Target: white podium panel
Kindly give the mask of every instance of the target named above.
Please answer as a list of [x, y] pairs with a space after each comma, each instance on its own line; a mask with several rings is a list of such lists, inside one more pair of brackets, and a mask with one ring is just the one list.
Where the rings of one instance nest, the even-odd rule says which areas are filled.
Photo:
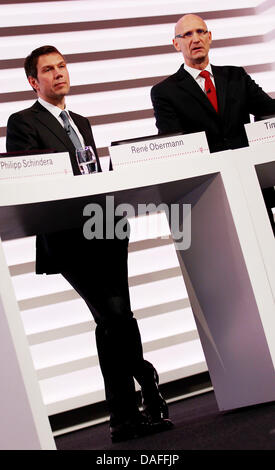
[[[253, 147], [248, 153], [243, 150], [240, 154], [240, 158], [236, 160], [236, 164], [246, 199], [249, 212], [258, 243], [259, 250], [261, 254], [273, 299], [275, 299], [275, 243], [274, 236], [262, 195], [261, 189], [269, 188], [275, 185], [275, 143], [267, 143], [269, 144], [260, 145]], [[275, 345], [275, 332], [272, 320], [274, 316], [274, 308], [270, 316], [270, 323], [268, 327], [268, 333], [272, 339], [269, 341]], [[263, 290], [263, 296], [267, 295]]]
[[13, 290], [1, 243], [0, 248], [0, 274], [1, 278], [0, 289], [0, 324], [1, 338], [0, 343], [1, 365], [1, 377], [0, 398], [1, 402], [0, 449], [5, 450], [55, 450], [55, 445], [45, 408], [42, 402], [41, 395], [25, 334]]
[[[237, 204], [238, 216], [243, 220], [243, 224], [248, 223], [246, 230], [240, 226], [238, 235], [234, 222], [234, 201], [230, 207], [225, 182], [219, 173], [183, 198], [184, 203], [192, 203], [192, 242], [189, 250], [178, 252], [184, 277], [211, 378], [219, 408], [223, 410], [274, 400], [274, 366], [261, 320], [261, 315], [249, 273], [250, 269], [247, 253], [242, 248], [240, 242], [248, 236], [249, 219], [247, 222], [246, 208], [239, 199]], [[267, 282], [265, 282], [267, 299], [262, 309], [262, 315], [271, 314], [274, 307]], [[258, 256], [252, 248], [251, 257]], [[264, 270], [259, 267], [264, 277]], [[232, 180], [231, 189], [235, 186]]]

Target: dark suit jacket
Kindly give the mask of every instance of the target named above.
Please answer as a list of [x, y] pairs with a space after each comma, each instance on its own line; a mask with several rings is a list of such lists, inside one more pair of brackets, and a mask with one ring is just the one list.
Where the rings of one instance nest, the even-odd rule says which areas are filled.
[[[64, 152], [68, 151], [70, 155], [72, 167], [74, 174], [80, 174], [75, 155], [75, 148], [67, 134], [62, 126], [52, 114], [37, 101], [36, 101], [32, 107], [13, 114], [9, 118], [7, 126], [7, 152], [26, 150], [37, 150], [48, 149], [54, 152]], [[88, 119], [70, 111], [71, 116], [83, 137], [85, 144], [93, 147], [97, 160], [100, 172], [101, 170], [100, 165], [90, 124]]]
[[228, 149], [234, 149], [248, 145], [244, 124], [250, 122], [250, 115], [269, 115], [275, 113], [275, 100], [271, 99], [251, 78], [242, 67], [226, 66], [212, 66], [216, 87], [219, 109], [219, 114], [215, 111], [204, 92], [182, 65], [177, 72], [152, 88], [151, 96], [156, 118], [156, 124], [160, 134], [181, 132], [190, 133], [205, 131], [211, 153]]
[[[8, 152], [21, 151], [40, 150], [48, 149], [54, 152], [69, 152], [72, 166], [74, 174], [80, 174], [75, 155], [75, 148], [67, 134], [62, 126], [52, 114], [37, 101], [32, 107], [13, 114], [9, 118], [7, 126], [7, 142], [6, 144]], [[76, 235], [75, 231], [65, 231], [50, 235], [42, 234], [38, 235], [36, 243], [36, 272], [50, 274], [59, 272], [63, 268], [55, 263], [55, 259], [50, 255], [48, 243], [52, 244], [54, 239], [61, 241], [65, 235], [67, 240], [71, 239], [72, 243]], [[100, 165], [90, 124], [88, 119], [75, 113], [69, 112], [83, 137], [85, 144], [93, 147], [97, 159], [99, 171], [101, 171]]]

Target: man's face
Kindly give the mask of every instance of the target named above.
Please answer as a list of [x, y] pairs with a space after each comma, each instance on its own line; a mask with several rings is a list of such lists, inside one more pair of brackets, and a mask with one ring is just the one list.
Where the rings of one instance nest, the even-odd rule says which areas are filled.
[[36, 90], [39, 97], [52, 104], [57, 105], [64, 103], [64, 97], [68, 94], [70, 87], [69, 73], [68, 72], [65, 60], [59, 53], [51, 53], [49, 54], [42, 55], [38, 58], [37, 67], [37, 78], [29, 77], [29, 82], [34, 89]]
[[183, 38], [176, 38], [172, 41], [177, 51], [182, 52], [186, 65], [196, 68], [196, 65], [203, 63], [209, 63], [208, 54], [212, 40], [211, 32], [207, 31], [207, 27], [204, 21], [199, 17], [195, 15], [187, 15], [181, 18], [176, 26], [176, 34], [174, 35], [180, 34], [184, 36]]

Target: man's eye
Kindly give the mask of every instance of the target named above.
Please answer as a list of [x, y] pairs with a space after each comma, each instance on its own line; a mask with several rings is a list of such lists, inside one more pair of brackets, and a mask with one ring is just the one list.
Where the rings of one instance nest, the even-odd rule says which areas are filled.
[[190, 31], [191, 32], [186, 32], [184, 35], [184, 37], [191, 37], [192, 36], [192, 32]]

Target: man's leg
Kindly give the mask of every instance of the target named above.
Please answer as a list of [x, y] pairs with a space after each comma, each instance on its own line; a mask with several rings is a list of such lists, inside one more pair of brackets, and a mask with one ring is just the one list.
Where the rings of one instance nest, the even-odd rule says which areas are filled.
[[[71, 231], [65, 233], [66, 237], [49, 237], [48, 244], [51, 255], [57, 259], [62, 267], [61, 273], [85, 301], [93, 315], [96, 323], [96, 338], [100, 365], [104, 379], [107, 403], [109, 407], [112, 424], [133, 420], [139, 414], [133, 376], [137, 379], [141, 386], [145, 405], [154, 403], [154, 416], [151, 422], [156, 419], [156, 410], [158, 410], [158, 425], [161, 420], [164, 400], [158, 392], [157, 375], [155, 370], [149, 362], [144, 360], [141, 339], [137, 323], [131, 310], [129, 294], [127, 262], [128, 240], [85, 240], [79, 230], [72, 235]], [[148, 412], [152, 407], [146, 406]]]

